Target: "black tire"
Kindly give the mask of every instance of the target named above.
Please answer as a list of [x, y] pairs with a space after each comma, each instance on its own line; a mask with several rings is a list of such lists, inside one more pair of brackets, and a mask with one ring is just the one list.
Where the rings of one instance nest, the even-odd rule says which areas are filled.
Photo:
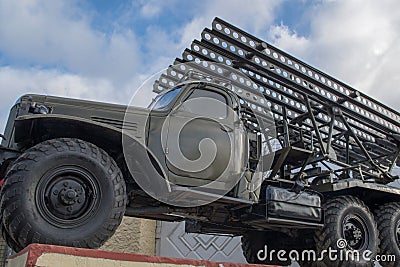
[[380, 264], [384, 267], [393, 267], [398, 266], [398, 259], [400, 259], [400, 203], [393, 202], [395, 203], [388, 203], [383, 205], [375, 212], [377, 224], [379, 232], [380, 244], [380, 254], [386, 256], [391, 255], [395, 256], [396, 261], [381, 261]]
[[[298, 243], [301, 244], [307, 244], [300, 247], [299, 247], [297, 251], [303, 253], [304, 250], [312, 251], [317, 252], [315, 241], [315, 231], [311, 231], [313, 232], [305, 233], [301, 233], [298, 239]], [[300, 267], [330, 267], [321, 261], [314, 261], [314, 259], [307, 259], [308, 255], [304, 255], [304, 259], [302, 254], [300, 254], [298, 259], [297, 262], [298, 263]], [[315, 257], [318, 257], [317, 253]], [[311, 254], [309, 257], [313, 257]]]
[[[19, 251], [23, 249], [23, 248], [18, 245], [8, 233], [5, 228], [2, 222], [1, 216], [1, 212], [0, 214], [0, 232], [3, 238], [3, 240], [5, 240], [8, 246], [14, 251]], [[5, 172], [6, 175], [10, 169], [11, 165], [10, 163], [7, 168]], [[1, 192], [0, 194], [1, 196]]]
[[[266, 260], [260, 260], [257, 255], [260, 250], [265, 250], [265, 246], [267, 246], [267, 252], [273, 250], [277, 251], [282, 250], [289, 251], [291, 248], [288, 247], [288, 243], [289, 237], [283, 233], [275, 232], [266, 232], [252, 231], [244, 234], [241, 239], [242, 243], [242, 247], [243, 253], [248, 263], [258, 264], [277, 265], [282, 265], [286, 266], [291, 264], [291, 260], [282, 261], [278, 259], [276, 253], [272, 254], [273, 258], [266, 257]], [[259, 255], [263, 257], [264, 252]]]
[[24, 247], [20, 247], [11, 237], [5, 229], [4, 225], [0, 222], [0, 228], [1, 234], [3, 238], [3, 239], [12, 250], [16, 252], [22, 250], [23, 248]]
[[114, 160], [104, 151], [93, 144], [77, 139], [62, 138], [46, 141], [31, 148], [21, 155], [13, 164], [7, 175], [1, 194], [2, 223], [5, 231], [9, 236], [7, 241], [11, 244], [15, 240], [17, 251], [32, 243], [41, 243], [88, 248], [98, 248], [113, 235], [120, 223], [124, 214], [126, 206], [126, 191], [125, 182], [121, 172]]
[[[331, 249], [338, 250], [338, 259], [330, 262], [329, 257], [325, 257], [323, 263], [328, 266], [342, 266], [340, 267], [351, 266], [357, 267], [364, 266], [374, 266], [373, 262], [363, 259], [362, 253], [368, 249], [371, 253], [368, 258], [374, 259], [378, 252], [379, 242], [377, 227], [373, 215], [362, 201], [355, 197], [351, 196], [341, 196], [327, 201], [324, 206], [324, 211], [325, 223], [323, 228], [316, 231], [315, 238], [315, 245], [318, 252]], [[340, 259], [340, 250], [344, 253], [351, 251], [358, 251], [360, 256], [359, 261], [346, 261], [345, 256]], [[347, 244], [344, 248], [338, 247], [338, 239], [345, 239]], [[310, 265], [313, 266], [320, 266], [318, 265]]]

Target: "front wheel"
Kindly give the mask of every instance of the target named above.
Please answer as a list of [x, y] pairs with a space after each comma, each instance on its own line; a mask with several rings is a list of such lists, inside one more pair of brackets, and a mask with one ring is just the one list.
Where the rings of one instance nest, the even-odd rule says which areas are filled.
[[107, 239], [112, 236], [121, 221], [125, 211], [126, 201], [126, 192], [125, 183], [121, 172], [114, 160], [104, 151], [93, 144], [77, 139], [70, 139], [65, 138], [46, 141], [35, 146], [28, 150], [17, 159], [7, 174], [1, 194], [1, 202], [2, 222], [9, 237], [8, 242], [16, 242], [18, 248], [22, 248], [32, 243], [41, 243], [89, 248], [99, 248]]

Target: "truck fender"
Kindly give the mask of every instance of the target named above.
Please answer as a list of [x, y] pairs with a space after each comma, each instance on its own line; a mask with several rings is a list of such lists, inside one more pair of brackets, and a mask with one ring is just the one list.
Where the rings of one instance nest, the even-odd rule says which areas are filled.
[[[57, 138], [77, 138], [92, 143], [106, 151], [118, 164], [123, 165], [121, 168], [126, 181], [129, 178], [135, 180], [130, 182], [138, 183], [142, 188], [143, 182], [145, 187], [153, 188], [166, 189], [167, 176], [161, 164], [149, 149], [145, 145], [144, 132], [142, 136], [129, 135], [121, 129], [104, 123], [97, 122], [87, 119], [71, 116], [55, 114], [47, 114], [43, 115], [32, 115], [22, 116], [16, 119], [15, 124], [15, 133], [14, 138], [20, 149], [24, 150], [46, 140]], [[159, 181], [159, 186], [154, 187], [154, 181]], [[158, 194], [161, 192], [157, 192], [153, 194]]]

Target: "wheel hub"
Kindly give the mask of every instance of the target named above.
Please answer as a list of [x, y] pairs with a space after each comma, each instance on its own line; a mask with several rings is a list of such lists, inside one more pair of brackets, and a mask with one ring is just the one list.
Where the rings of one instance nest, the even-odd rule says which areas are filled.
[[62, 214], [65, 216], [66, 214], [73, 215], [79, 212], [83, 208], [86, 198], [85, 190], [79, 182], [74, 180], [73, 177], [65, 177], [65, 178], [53, 184], [50, 189], [51, 193], [49, 200], [49, 206], [54, 210], [56, 214]]
[[37, 200], [44, 218], [58, 227], [72, 227], [75, 225], [81, 224], [93, 215], [93, 211], [99, 203], [97, 196], [99, 194], [98, 187], [93, 176], [85, 170], [75, 166], [68, 167], [64, 166], [50, 173], [42, 178], [39, 188], [38, 196], [42, 196]]
[[76, 198], [77, 194], [76, 191], [75, 191], [71, 189], [65, 190], [64, 189], [58, 194], [59, 198], [63, 204], [67, 205], [71, 205], [76, 202]]
[[355, 216], [347, 216], [344, 221], [343, 235], [346, 240], [348, 245], [351, 249], [360, 250], [365, 246], [367, 239], [367, 230], [364, 224], [364, 223], [360, 217], [353, 215]]

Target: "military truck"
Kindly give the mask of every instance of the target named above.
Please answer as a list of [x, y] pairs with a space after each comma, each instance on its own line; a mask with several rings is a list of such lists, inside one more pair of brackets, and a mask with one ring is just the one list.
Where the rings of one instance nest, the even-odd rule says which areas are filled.
[[[350, 261], [325, 257], [317, 262], [312, 259], [298, 259], [301, 266], [373, 266], [372, 260], [379, 254], [400, 256], [400, 190], [391, 185], [399, 178], [393, 174], [400, 151], [400, 113], [267, 43], [216, 17], [210, 29], [203, 29], [201, 41], [195, 40], [155, 82], [153, 88], [158, 95], [147, 109], [143, 108], [32, 94], [22, 96], [11, 109], [0, 149], [1, 207], [1, 233], [13, 251], [19, 251], [31, 243], [44, 243], [97, 249], [115, 232], [123, 216], [129, 216], [170, 221], [186, 221], [186, 232], [242, 236], [243, 252], [248, 262], [285, 265], [291, 262], [290, 257], [274, 254], [266, 258], [266, 251], [314, 250], [318, 253], [331, 249], [348, 252], [369, 252], [368, 257]], [[200, 98], [215, 104], [189, 106], [190, 102]], [[211, 159], [210, 164], [198, 169], [204, 162], [195, 160], [202, 157]], [[396, 266], [396, 262], [382, 262], [382, 266]], [[215, 143], [209, 146], [203, 145], [211, 140]], [[189, 165], [179, 164], [186, 159]], [[179, 126], [183, 119], [186, 127]], [[221, 104], [224, 108], [212, 108]]]

